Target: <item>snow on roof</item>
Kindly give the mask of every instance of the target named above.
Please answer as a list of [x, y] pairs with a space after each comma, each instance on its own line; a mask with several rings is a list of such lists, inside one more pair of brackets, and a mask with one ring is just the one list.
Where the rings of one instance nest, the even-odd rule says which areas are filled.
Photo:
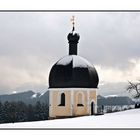
[[81, 68], [89, 66], [92, 67], [94, 66], [85, 59], [79, 56], [75, 55], [69, 55], [67, 56], [66, 56], [61, 59], [56, 63], [59, 65], [66, 65], [70, 63], [72, 60], [73, 64], [73, 68], [79, 67], [83, 67]]
[[91, 64], [85, 59], [79, 56], [77, 57], [78, 56], [73, 56], [73, 65], [74, 69], [76, 67], [84, 67], [91, 66], [92, 68], [92, 64]]
[[72, 56], [66, 56], [64, 57], [57, 62], [58, 65], [65, 65], [69, 64], [72, 60]]

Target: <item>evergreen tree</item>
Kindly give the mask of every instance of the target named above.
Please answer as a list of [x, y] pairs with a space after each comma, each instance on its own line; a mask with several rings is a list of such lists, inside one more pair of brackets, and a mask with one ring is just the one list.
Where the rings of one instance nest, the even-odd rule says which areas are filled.
[[44, 103], [42, 104], [43, 114], [43, 120], [47, 120], [49, 115], [49, 108], [47, 102], [46, 104]]
[[35, 106], [35, 110], [34, 114], [35, 112], [34, 117], [35, 115], [35, 120], [43, 120], [43, 109], [41, 103], [38, 101]]
[[10, 110], [9, 112], [10, 108], [9, 110], [10, 107], [10, 104], [7, 100], [5, 103], [4, 101], [3, 109], [3, 113], [4, 121], [5, 123], [9, 123], [11, 121], [9, 115]]
[[17, 117], [16, 108], [16, 103], [14, 102], [10, 102], [12, 103], [8, 103], [10, 104], [8, 114], [9, 114], [9, 118], [10, 122], [12, 122], [13, 123], [17, 121]]
[[27, 115], [27, 121], [34, 121], [35, 120], [34, 113], [34, 108], [30, 103], [27, 108], [27, 113], [26, 111]]
[[35, 105], [30, 105], [32, 104], [27, 105], [23, 102], [20, 101], [16, 102], [9, 102], [7, 101], [2, 104], [0, 101], [0, 123], [9, 123], [29, 121], [30, 121], [47, 120], [48, 118], [49, 109], [48, 108], [48, 104], [38, 102], [37, 101]]
[[0, 123], [4, 123], [5, 122], [4, 117], [4, 107], [2, 103], [0, 101]]
[[28, 121], [27, 116], [27, 105], [24, 103], [20, 101], [18, 102], [17, 103], [17, 118], [18, 122], [21, 122]]

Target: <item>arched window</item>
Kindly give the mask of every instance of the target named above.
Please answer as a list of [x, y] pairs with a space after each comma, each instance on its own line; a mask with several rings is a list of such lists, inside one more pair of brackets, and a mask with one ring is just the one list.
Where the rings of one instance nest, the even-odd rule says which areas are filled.
[[78, 95], [78, 101], [77, 106], [84, 106], [83, 103], [82, 94], [80, 92]]
[[58, 106], [65, 106], [65, 94], [63, 93], [61, 94], [60, 105]]

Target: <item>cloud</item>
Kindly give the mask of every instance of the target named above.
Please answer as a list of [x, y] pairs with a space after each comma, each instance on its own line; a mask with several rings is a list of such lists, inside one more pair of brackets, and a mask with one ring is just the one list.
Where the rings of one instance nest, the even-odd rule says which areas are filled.
[[130, 62], [131, 67], [129, 67], [129, 69], [122, 70], [118, 68], [118, 69], [111, 67], [103, 67], [99, 65], [100, 66], [96, 66], [96, 68], [98, 72], [100, 78], [100, 82], [102, 86], [102, 83], [118, 83], [131, 81], [135, 81], [139, 79], [140, 79], [140, 59], [136, 60], [138, 59], [132, 59], [128, 62]]
[[140, 22], [140, 13], [134, 12], [121, 12], [117, 12], [113, 13], [109, 12], [95, 12], [89, 13], [84, 12], [78, 13], [70, 12], [72, 13], [58, 12], [60, 13], [52, 12], [44, 12], [40, 13], [34, 12], [33, 13], [23, 12], [17, 13], [19, 12], [7, 13], [1, 12], [0, 15], [1, 22], [0, 23], [0, 78], [0, 94], [11, 91], [15, 91], [19, 89], [25, 90], [23, 89], [38, 87], [39, 89], [43, 88], [48, 86], [48, 78], [49, 72], [53, 64], [59, 59], [64, 56], [68, 54], [68, 46], [67, 35], [71, 30], [71, 26], [70, 19], [71, 15], [76, 15], [76, 29], [80, 34], [80, 40], [78, 46], [78, 54], [84, 57], [97, 67], [98, 72], [100, 77], [100, 83], [105, 82], [107, 83], [112, 82], [119, 82], [129, 80], [134, 80], [139, 78], [140, 64], [140, 58], [139, 54], [140, 50], [140, 40], [139, 42], [140, 34], [140, 30], [139, 26]]
[[[139, 35], [140, 29], [138, 23], [140, 23], [140, 14], [136, 13], [98, 13], [98, 18], [93, 22], [96, 22], [96, 26], [94, 23], [92, 27], [91, 22], [90, 25], [87, 24], [89, 29], [85, 36], [84, 37], [84, 41], [81, 48], [82, 48], [82, 55], [86, 55], [88, 56], [88, 57], [93, 63], [102, 65], [107, 66], [111, 66], [123, 69], [128, 68], [129, 64], [129, 59], [134, 58], [139, 58], [139, 53], [140, 49], [139, 45], [140, 45], [139, 39], [140, 37], [140, 33]], [[92, 18], [90, 18], [90, 23], [91, 21], [92, 23]]]

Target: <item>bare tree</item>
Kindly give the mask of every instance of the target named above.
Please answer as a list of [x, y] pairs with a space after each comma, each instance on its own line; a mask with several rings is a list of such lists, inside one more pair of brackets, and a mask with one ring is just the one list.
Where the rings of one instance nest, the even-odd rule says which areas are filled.
[[128, 85], [126, 90], [130, 93], [130, 92], [135, 91], [136, 93], [136, 94], [132, 96], [135, 98], [140, 98], [140, 81], [136, 82], [132, 82], [128, 81], [129, 85]]

